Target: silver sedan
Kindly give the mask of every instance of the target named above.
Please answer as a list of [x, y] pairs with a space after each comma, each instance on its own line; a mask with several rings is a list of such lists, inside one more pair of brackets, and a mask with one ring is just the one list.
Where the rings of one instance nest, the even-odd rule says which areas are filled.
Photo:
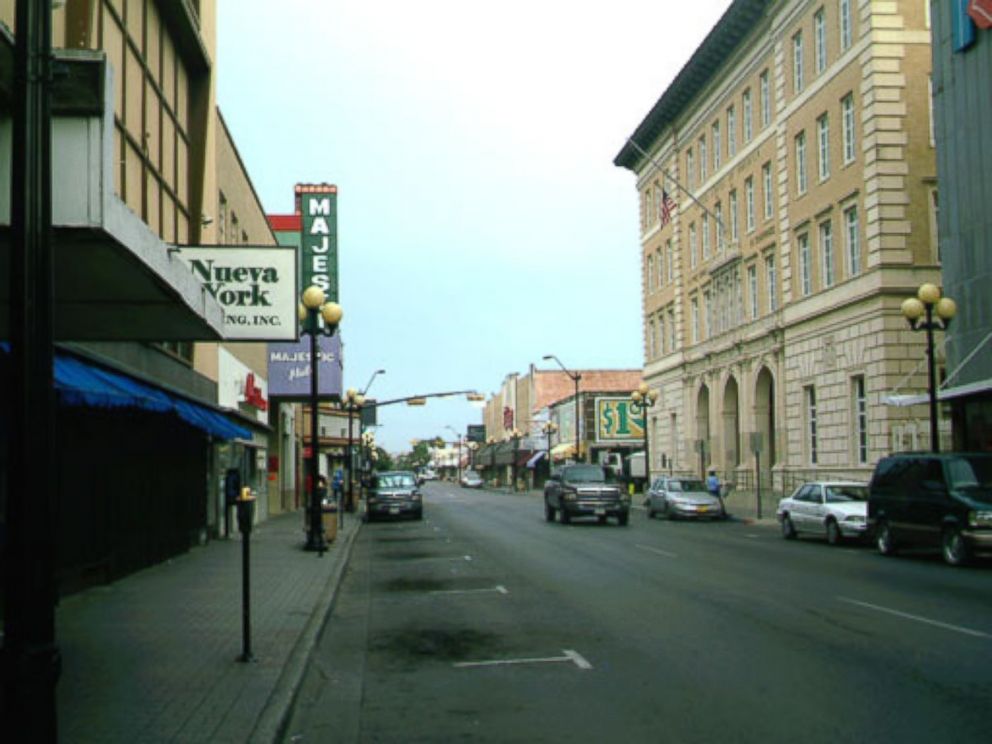
[[721, 499], [710, 493], [701, 479], [690, 477], [665, 477], [656, 478], [649, 490], [646, 503], [648, 518], [652, 518], [657, 514], [664, 514], [668, 519], [685, 518], [723, 519], [727, 516]]
[[865, 535], [867, 523], [867, 509], [868, 489], [867, 484], [862, 482], [832, 481], [807, 483], [799, 487], [788, 497], [780, 500], [777, 512], [784, 538], [792, 539], [802, 532], [824, 536], [831, 545], [839, 544], [844, 538], [859, 538]]

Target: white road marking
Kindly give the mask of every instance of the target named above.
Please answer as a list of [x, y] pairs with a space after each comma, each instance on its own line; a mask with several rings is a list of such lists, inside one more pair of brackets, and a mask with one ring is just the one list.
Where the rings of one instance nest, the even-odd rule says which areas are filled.
[[526, 664], [549, 663], [573, 663], [581, 670], [590, 670], [594, 667], [576, 651], [568, 649], [563, 649], [564, 656], [558, 657], [514, 659], [492, 660], [454, 663], [452, 667], [459, 668], [484, 667], [494, 666]]
[[678, 558], [677, 554], [659, 549], [649, 546], [638, 544], [634, 546], [642, 550], [666, 557], [673, 558]]
[[467, 594], [490, 593], [494, 592], [499, 594], [508, 595], [508, 591], [503, 585], [498, 585], [491, 588], [470, 589], [460, 590], [435, 590], [430, 592], [430, 594]]
[[758, 539], [762, 536], [755, 534], [746, 534], [745, 536], [750, 539]]
[[885, 613], [911, 620], [976, 637], [983, 638], [992, 638], [992, 634], [938, 621], [888, 608], [860, 601], [845, 597], [839, 596], [836, 597], [839, 601]]

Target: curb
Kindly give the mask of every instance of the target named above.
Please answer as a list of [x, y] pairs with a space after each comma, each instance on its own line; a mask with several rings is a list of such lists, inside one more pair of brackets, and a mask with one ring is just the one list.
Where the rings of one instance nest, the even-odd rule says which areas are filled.
[[343, 573], [349, 562], [354, 542], [363, 525], [356, 512], [357, 525], [345, 538], [340, 559], [328, 580], [328, 588], [315, 607], [304, 629], [290, 653], [274, 688], [259, 717], [248, 741], [254, 744], [267, 744], [281, 741], [289, 721], [289, 715], [298, 694], [308, 662], [336, 600]]

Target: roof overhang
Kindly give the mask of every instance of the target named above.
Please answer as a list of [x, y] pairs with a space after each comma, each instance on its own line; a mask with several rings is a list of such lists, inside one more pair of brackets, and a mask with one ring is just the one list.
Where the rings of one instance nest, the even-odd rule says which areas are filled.
[[[102, 53], [56, 50], [57, 82], [52, 91], [52, 198], [54, 285], [54, 332], [56, 340], [111, 340], [116, 341], [215, 340], [223, 338], [223, 312], [221, 306], [206, 292], [188, 268], [158, 236], [114, 194], [113, 105], [110, 71]], [[9, 337], [10, 308], [11, 210], [11, 168], [12, 126], [10, 99], [12, 88], [12, 39], [7, 29], [0, 29], [0, 151], [9, 153], [0, 162], [0, 262], [0, 337]]]
[[[937, 402], [951, 401], [963, 397], [981, 395], [992, 396], [992, 378], [937, 390]], [[902, 407], [925, 404], [929, 402], [929, 394], [896, 394], [887, 396], [882, 400], [886, 405]]]

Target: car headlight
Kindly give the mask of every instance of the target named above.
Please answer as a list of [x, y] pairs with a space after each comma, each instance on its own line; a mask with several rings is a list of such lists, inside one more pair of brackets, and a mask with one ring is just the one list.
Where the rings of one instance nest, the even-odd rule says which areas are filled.
[[968, 517], [968, 524], [972, 527], [992, 527], [992, 511], [984, 510], [979, 511], [970, 511]]
[[422, 495], [418, 492], [414, 492], [412, 495], [412, 499], [415, 501], [418, 501], [422, 499]]
[[843, 521], [847, 522], [856, 523], [865, 523], [866, 519], [864, 515], [850, 515], [845, 517]]
[[673, 499], [672, 502], [674, 506], [678, 507], [683, 508], [691, 506], [691, 504], [689, 501], [681, 499]]
[[577, 492], [573, 489], [563, 489], [561, 493], [562, 498], [569, 501], [574, 501], [577, 496]]

